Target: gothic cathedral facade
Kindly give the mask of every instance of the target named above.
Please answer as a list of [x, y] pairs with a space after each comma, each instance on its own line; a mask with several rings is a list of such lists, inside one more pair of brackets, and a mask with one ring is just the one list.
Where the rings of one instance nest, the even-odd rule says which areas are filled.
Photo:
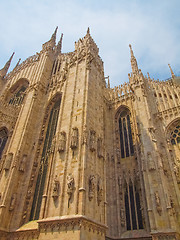
[[76, 42], [74, 52], [61, 53], [62, 37], [56, 46], [57, 27], [50, 40], [42, 45], [42, 50], [21, 63], [19, 61], [13, 70], [7, 74], [13, 55], [0, 72], [0, 239], [54, 240], [58, 239], [67, 240], [110, 240], [117, 239], [176, 240], [180, 239], [180, 91], [180, 78], [174, 75], [170, 65], [171, 78], [165, 81], [153, 80], [149, 75], [145, 76], [139, 68], [131, 46], [130, 47], [132, 73], [128, 75], [130, 81], [111, 89], [109, 81], [104, 75], [103, 63], [99, 55], [99, 50], [88, 29], [87, 34]]

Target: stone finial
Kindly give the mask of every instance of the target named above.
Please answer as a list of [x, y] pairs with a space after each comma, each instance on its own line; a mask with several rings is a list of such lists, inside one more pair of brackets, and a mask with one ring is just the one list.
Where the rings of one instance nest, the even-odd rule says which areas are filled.
[[4, 68], [3, 67], [0, 71], [0, 78], [4, 78], [6, 75], [10, 66], [12, 59], [15, 53], [14, 51], [10, 58], [5, 65]]
[[171, 77], [174, 78], [175, 78], [175, 75], [170, 65], [170, 64], [167, 65], [169, 66], [171, 73]]
[[131, 57], [131, 65], [133, 74], [137, 74], [138, 72], [138, 68], [137, 61], [134, 55], [131, 44], [129, 44]]

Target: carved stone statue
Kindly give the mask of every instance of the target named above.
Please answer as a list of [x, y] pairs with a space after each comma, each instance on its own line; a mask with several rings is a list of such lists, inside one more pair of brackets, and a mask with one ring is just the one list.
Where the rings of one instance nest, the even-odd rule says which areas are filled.
[[12, 162], [13, 157], [13, 153], [8, 153], [5, 160], [4, 167], [5, 170], [9, 170], [10, 167]]
[[156, 206], [157, 211], [161, 217], [162, 210], [161, 205], [161, 204], [158, 192], [156, 191], [154, 194], [155, 198]]
[[64, 152], [65, 151], [66, 143], [66, 134], [63, 130], [63, 132], [60, 132], [59, 139], [58, 151], [60, 152]]
[[54, 179], [53, 188], [53, 192], [52, 196], [54, 199], [58, 198], [59, 194], [60, 185], [59, 181], [57, 177], [57, 174]]
[[89, 180], [89, 200], [91, 201], [93, 199], [95, 192], [95, 176], [94, 175], [90, 175]]
[[147, 152], [147, 158], [148, 168], [150, 171], [156, 169], [155, 167], [155, 163], [153, 158], [152, 157], [151, 152]]
[[154, 127], [150, 127], [149, 129], [148, 127], [149, 133], [150, 131], [151, 138], [153, 142], [157, 142], [155, 135], [155, 133], [156, 129]]
[[98, 206], [101, 202], [103, 197], [103, 187], [102, 180], [99, 176], [97, 187], [97, 198]]
[[50, 152], [53, 153], [54, 153], [56, 144], [56, 136], [54, 136], [52, 140]]
[[20, 161], [19, 167], [19, 171], [24, 172], [25, 170], [25, 166], [27, 158], [27, 155], [23, 155], [21, 160]]
[[16, 193], [13, 193], [11, 198], [9, 210], [10, 211], [14, 210], [16, 199]]
[[91, 130], [90, 133], [90, 149], [92, 152], [95, 151], [96, 147], [96, 132], [93, 130]]
[[68, 208], [69, 206], [69, 201], [71, 200], [74, 189], [74, 183], [75, 185], [74, 176], [73, 178], [72, 174], [69, 174], [67, 177], [67, 193], [69, 197], [68, 198]]
[[78, 146], [78, 127], [77, 129], [76, 127], [72, 129], [71, 143], [70, 147], [73, 149], [77, 148]]

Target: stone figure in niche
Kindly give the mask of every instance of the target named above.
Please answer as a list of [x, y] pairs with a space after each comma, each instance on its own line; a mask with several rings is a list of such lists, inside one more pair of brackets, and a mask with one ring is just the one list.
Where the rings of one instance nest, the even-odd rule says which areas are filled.
[[69, 208], [69, 203], [72, 197], [73, 191], [74, 191], [74, 187], [75, 183], [74, 178], [72, 175], [73, 174], [69, 174], [67, 177], [67, 187], [68, 201], [68, 206]]
[[77, 129], [76, 127], [72, 129], [71, 143], [70, 147], [73, 149], [76, 149], [78, 146], [78, 127]]
[[96, 132], [93, 130], [91, 130], [90, 133], [90, 149], [92, 152], [95, 151], [96, 147]]
[[95, 176], [94, 175], [90, 175], [89, 180], [89, 200], [91, 201], [93, 199], [95, 192]]
[[151, 152], [147, 152], [147, 158], [148, 164], [148, 168], [150, 171], [156, 169], [155, 167], [155, 163], [153, 157], [152, 159], [152, 155]]
[[16, 199], [16, 193], [13, 193], [11, 198], [9, 210], [10, 211], [14, 210]]
[[9, 170], [10, 167], [12, 162], [13, 157], [13, 153], [8, 153], [5, 159], [4, 168], [5, 170]]
[[53, 188], [53, 192], [52, 196], [54, 199], [58, 198], [59, 194], [60, 185], [59, 181], [57, 177], [57, 174], [54, 179]]
[[149, 133], [150, 131], [151, 138], [153, 142], [157, 142], [155, 135], [155, 133], [156, 129], [154, 127], [150, 127], [149, 129], [148, 127]]
[[158, 192], [156, 191], [154, 194], [155, 198], [156, 208], [159, 215], [161, 216], [162, 211], [161, 204]]
[[97, 185], [97, 198], [98, 206], [101, 202], [103, 197], [103, 188], [102, 179], [99, 177]]
[[98, 138], [97, 143], [97, 154], [99, 158], [103, 157], [103, 148], [102, 139], [100, 138]]
[[59, 139], [58, 151], [60, 152], [64, 152], [65, 151], [66, 143], [66, 134], [63, 130], [63, 132], [60, 132]]
[[84, 125], [83, 130], [83, 135], [82, 144], [86, 144], [87, 145], [88, 134], [87, 127], [88, 126]]
[[19, 167], [19, 171], [24, 172], [25, 170], [25, 166], [27, 158], [27, 155], [23, 155], [21, 160], [20, 161]]
[[121, 222], [121, 226], [124, 227], [125, 227], [125, 209], [121, 207], [120, 212]]

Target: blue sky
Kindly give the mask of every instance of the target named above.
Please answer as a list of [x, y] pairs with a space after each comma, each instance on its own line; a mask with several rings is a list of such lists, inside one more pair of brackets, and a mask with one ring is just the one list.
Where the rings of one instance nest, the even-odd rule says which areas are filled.
[[19, 58], [23, 60], [41, 50], [42, 44], [50, 38], [56, 26], [59, 26], [57, 37], [59, 39], [62, 32], [64, 34], [63, 47], [63, 52], [74, 51], [74, 42], [85, 35], [88, 27], [90, 27], [91, 34], [100, 49], [100, 56], [104, 62], [105, 72], [105, 76], [110, 76], [111, 86], [118, 85], [128, 80], [128, 73], [131, 72], [130, 63], [129, 43], [131, 43], [140, 68], [144, 74], [150, 73], [151, 77], [162, 80], [170, 77], [170, 72], [167, 64], [170, 63], [176, 75], [180, 75], [180, 18], [179, 14], [180, 4], [180, 0], [95, 0], [15, 0], [0, 0], [0, 7], [1, 11], [0, 18], [0, 28], [1, 32], [0, 43], [0, 66], [2, 68], [14, 50], [15, 52], [11, 69], [15, 66]]

